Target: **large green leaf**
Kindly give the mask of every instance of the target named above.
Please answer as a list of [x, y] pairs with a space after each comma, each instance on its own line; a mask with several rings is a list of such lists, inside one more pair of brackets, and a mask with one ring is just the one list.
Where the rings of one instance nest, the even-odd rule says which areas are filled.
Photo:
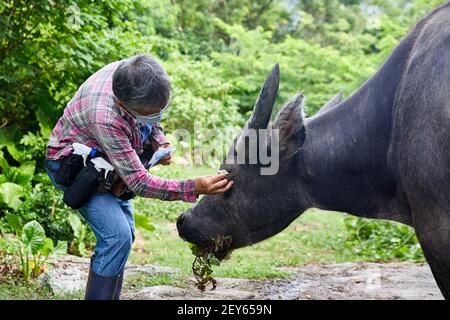
[[6, 217], [9, 227], [10, 227], [14, 230], [16, 234], [20, 236], [23, 226], [23, 225], [19, 216], [15, 214], [7, 214]]
[[[0, 150], [0, 169], [5, 170], [9, 169], [9, 165], [4, 157], [4, 153]], [[0, 145], [0, 149], [2, 147], [1, 143]]]
[[[3, 173], [0, 176], [0, 183], [7, 182], [11, 182], [19, 185], [24, 186], [28, 185], [32, 179], [34, 175], [36, 163], [35, 161], [26, 161], [22, 163], [19, 167], [10, 166], [4, 158], [0, 158], [0, 167]], [[2, 154], [0, 150], [0, 156], [3, 157], [3, 152]]]
[[81, 256], [88, 256], [89, 254], [89, 253], [86, 248], [86, 244], [84, 242], [80, 241], [78, 244], [77, 249], [78, 247], [78, 251]]
[[46, 238], [44, 242], [44, 244], [42, 248], [42, 254], [44, 257], [48, 257], [54, 250], [54, 246], [53, 241], [51, 238]]
[[23, 202], [19, 199], [23, 194], [23, 187], [17, 184], [10, 182], [0, 183], [0, 200], [6, 204], [9, 207], [16, 211], [21, 206]]
[[29, 161], [22, 163], [20, 167], [14, 169], [18, 172], [17, 173], [14, 182], [22, 186], [24, 186], [28, 184], [32, 179], [34, 175], [36, 163], [35, 161]]
[[58, 240], [55, 248], [54, 249], [53, 254], [59, 256], [64, 255], [67, 253], [68, 247], [67, 241], [64, 241]]
[[26, 245], [31, 247], [31, 251], [33, 255], [36, 255], [44, 246], [46, 240], [44, 228], [36, 221], [34, 220], [29, 222], [23, 227], [22, 232], [22, 242]]
[[71, 214], [73, 213], [69, 214], [68, 219], [70, 225], [74, 233], [75, 238], [80, 239], [84, 239], [86, 232], [86, 226], [82, 224], [82, 223], [79, 217], [75, 214]]
[[22, 159], [22, 155], [20, 151], [17, 147], [19, 143], [21, 137], [21, 133], [18, 127], [16, 126], [11, 126], [13, 127], [0, 128], [0, 148], [5, 147], [6, 147], [9, 153], [16, 161], [20, 161]]
[[148, 216], [141, 214], [134, 213], [135, 224], [137, 228], [141, 228], [148, 231], [154, 231], [155, 229], [154, 225], [151, 224], [149, 219]]

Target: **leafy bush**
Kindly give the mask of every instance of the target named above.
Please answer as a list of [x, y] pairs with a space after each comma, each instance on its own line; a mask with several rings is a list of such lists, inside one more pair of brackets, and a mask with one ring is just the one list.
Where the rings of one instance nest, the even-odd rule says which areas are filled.
[[345, 248], [362, 257], [370, 261], [387, 261], [391, 260], [410, 261], [416, 261], [420, 262], [425, 261], [424, 256], [413, 229], [405, 225], [393, 222], [383, 221], [378, 221], [360, 218], [350, 217], [346, 217], [345, 222], [347, 233], [344, 237], [343, 242]]

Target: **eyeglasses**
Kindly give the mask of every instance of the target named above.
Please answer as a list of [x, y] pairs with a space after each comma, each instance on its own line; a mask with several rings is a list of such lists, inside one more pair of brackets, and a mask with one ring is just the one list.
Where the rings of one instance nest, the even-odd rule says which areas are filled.
[[165, 106], [157, 113], [145, 116], [141, 115], [127, 106], [122, 102], [121, 101], [119, 105], [123, 108], [124, 107], [128, 110], [124, 110], [128, 112], [132, 117], [136, 118], [137, 117], [144, 117], [150, 119], [156, 119], [162, 115], [167, 109], [168, 108], [170, 103], [169, 103]]

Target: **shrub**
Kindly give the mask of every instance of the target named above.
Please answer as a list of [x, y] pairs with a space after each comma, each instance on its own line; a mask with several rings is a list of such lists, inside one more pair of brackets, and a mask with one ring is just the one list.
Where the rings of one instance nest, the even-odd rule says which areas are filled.
[[347, 232], [343, 239], [344, 248], [356, 254], [369, 261], [387, 261], [391, 260], [410, 261], [415, 261], [419, 262], [426, 261], [413, 229], [405, 225], [393, 222], [385, 221], [378, 221], [360, 218], [350, 217], [345, 217], [345, 225]]

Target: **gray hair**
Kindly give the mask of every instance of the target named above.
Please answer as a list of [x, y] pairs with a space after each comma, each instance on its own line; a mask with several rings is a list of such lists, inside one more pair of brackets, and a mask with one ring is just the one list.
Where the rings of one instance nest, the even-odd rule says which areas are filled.
[[169, 77], [164, 69], [154, 57], [144, 54], [134, 56], [123, 61], [115, 71], [113, 75], [113, 84], [112, 84], [114, 95], [128, 107], [139, 113], [151, 109], [158, 108], [160, 109], [167, 105], [170, 99], [171, 82]]

